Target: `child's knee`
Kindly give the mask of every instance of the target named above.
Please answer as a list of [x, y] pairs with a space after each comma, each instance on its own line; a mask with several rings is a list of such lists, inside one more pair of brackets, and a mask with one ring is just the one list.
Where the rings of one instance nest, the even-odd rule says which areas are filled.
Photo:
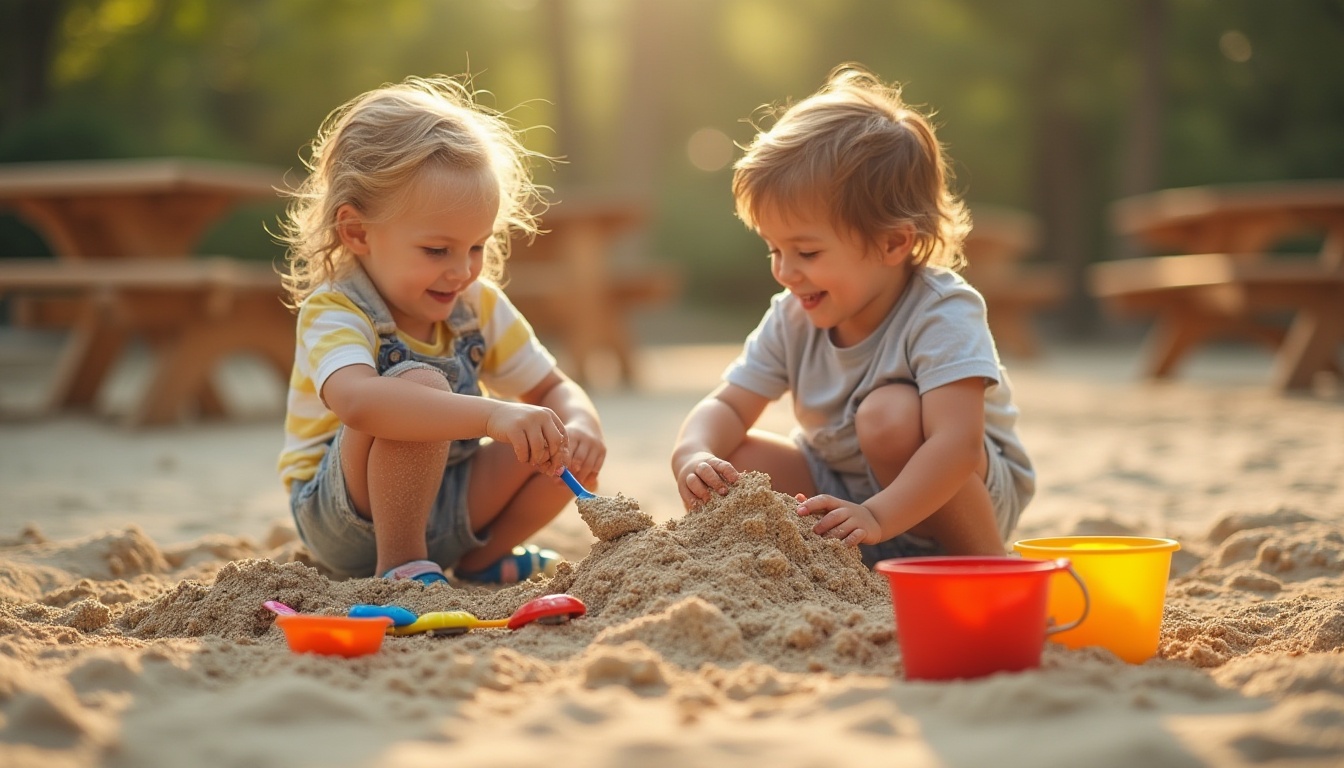
[[451, 387], [446, 375], [440, 370], [424, 363], [404, 363], [390, 369], [383, 375], [402, 379], [436, 389], [450, 391]]
[[903, 464], [923, 442], [921, 399], [917, 389], [912, 384], [894, 383], [872, 390], [857, 408], [855, 423], [860, 449], [871, 463], [897, 461]]

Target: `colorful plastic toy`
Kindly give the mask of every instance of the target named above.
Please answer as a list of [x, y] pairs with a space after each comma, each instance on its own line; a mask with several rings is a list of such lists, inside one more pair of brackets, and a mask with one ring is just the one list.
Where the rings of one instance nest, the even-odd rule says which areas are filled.
[[[1052, 636], [1052, 640], [1071, 648], [1098, 646], [1106, 648], [1129, 663], [1140, 664], [1155, 655], [1158, 649], [1172, 554], [1181, 547], [1174, 539], [1124, 536], [1067, 536], [1018, 540], [1013, 546], [1023, 557], [1044, 559], [1064, 557], [1069, 559], [1091, 593], [1091, 616], [1078, 628]], [[1075, 590], [1057, 587], [1050, 589], [1049, 610], [1055, 616], [1076, 616], [1080, 599]]]
[[597, 498], [597, 496], [585, 488], [570, 471], [568, 468], [564, 468], [561, 475], [562, 479], [578, 499], [586, 499]]
[[397, 636], [403, 636], [428, 632], [438, 635], [455, 635], [482, 628], [506, 628], [516, 630], [530, 623], [561, 624], [586, 613], [586, 606], [578, 599], [565, 593], [539, 597], [525, 603], [507, 619], [483, 620], [466, 611], [440, 611], [423, 614], [410, 624], [388, 628], [388, 633]]
[[351, 617], [364, 618], [378, 616], [385, 616], [392, 619], [394, 627], [400, 627], [412, 624], [417, 620], [416, 614], [410, 610], [397, 606], [382, 606], [362, 604], [352, 607], [347, 614]]
[[437, 635], [454, 635], [466, 633], [472, 629], [503, 627], [507, 626], [507, 620], [483, 620], [468, 612], [462, 611], [436, 611], [420, 615], [412, 624], [388, 628], [388, 634], [402, 636], [427, 632]]
[[570, 595], [561, 593], [539, 597], [525, 603], [511, 616], [506, 625], [510, 630], [516, 630], [529, 623], [552, 624], [563, 624], [586, 613], [586, 607], [582, 601]]
[[[1087, 589], [1066, 558], [1047, 561], [1010, 557], [931, 556], [877, 561], [873, 569], [887, 577], [893, 598], [896, 637], [901, 652], [904, 675], [907, 680], [943, 680], [976, 678], [999, 672], [1019, 671], [1038, 667], [1047, 635], [1075, 628], [1087, 617]], [[1077, 582], [1073, 591], [1081, 596], [1079, 609], [1065, 617], [1047, 615], [1046, 605], [1053, 575], [1065, 572]], [[1074, 619], [1068, 624], [1056, 627], [1050, 619]]]
[[298, 615], [298, 612], [292, 608], [278, 601], [268, 600], [263, 603], [263, 606], [270, 610], [277, 615]]
[[280, 614], [275, 620], [284, 632], [290, 649], [296, 653], [312, 653], [350, 658], [373, 653], [379, 650], [387, 629], [392, 623], [392, 619], [384, 616], [365, 618], [295, 614]]

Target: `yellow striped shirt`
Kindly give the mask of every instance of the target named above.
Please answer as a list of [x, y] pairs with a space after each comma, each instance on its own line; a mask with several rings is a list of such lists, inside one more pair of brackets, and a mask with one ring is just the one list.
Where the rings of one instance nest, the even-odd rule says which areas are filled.
[[[349, 365], [361, 364], [376, 368], [377, 339], [372, 321], [349, 297], [329, 286], [318, 289], [301, 304], [297, 321], [296, 354], [288, 391], [284, 445], [277, 464], [287, 490], [295, 482], [312, 478], [341, 422], [318, 396], [325, 381], [334, 371]], [[486, 351], [481, 370], [481, 383], [493, 395], [511, 399], [533, 388], [555, 367], [555, 360], [538, 340], [529, 324], [494, 283], [478, 280], [458, 298], [476, 311]], [[398, 337], [416, 354], [440, 357], [451, 354], [454, 340], [446, 323], [436, 326], [434, 342], [426, 343], [398, 332]]]

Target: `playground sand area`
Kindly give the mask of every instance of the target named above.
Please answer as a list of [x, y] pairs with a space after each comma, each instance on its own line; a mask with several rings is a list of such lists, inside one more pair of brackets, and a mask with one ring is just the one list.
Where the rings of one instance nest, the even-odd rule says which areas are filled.
[[[1027, 435], [1047, 480], [1021, 536], [1093, 534], [1171, 535], [1183, 544], [1172, 565], [1158, 654], [1143, 665], [1126, 664], [1105, 650], [1046, 645], [1040, 670], [945, 683], [904, 681], [886, 580], [863, 567], [855, 550], [816, 536], [762, 474], [747, 474], [729, 495], [687, 512], [667, 512], [666, 489], [646, 516], [637, 497], [612, 493], [621, 515], [586, 514], [551, 543], [571, 557], [554, 576], [498, 589], [425, 587], [409, 582], [327, 578], [283, 520], [257, 538], [214, 533], [161, 543], [135, 523], [106, 526], [88, 535], [48, 537], [37, 514], [31, 524], [0, 532], [0, 763], [9, 766], [432, 766], [450, 760], [485, 765], [667, 765], [894, 763], [915, 766], [1339, 765], [1344, 756], [1344, 421], [1339, 402], [1283, 398], [1257, 390], [1180, 386], [1143, 392], [1085, 385], [1028, 373], [1023, 382]], [[291, 653], [263, 600], [279, 600], [305, 613], [339, 615], [358, 603], [396, 604], [417, 612], [460, 610], [501, 619], [532, 598], [559, 591], [582, 598], [589, 612], [566, 624], [475, 631], [454, 637], [388, 637], [376, 654], [351, 659]], [[643, 489], [632, 467], [614, 476]]]

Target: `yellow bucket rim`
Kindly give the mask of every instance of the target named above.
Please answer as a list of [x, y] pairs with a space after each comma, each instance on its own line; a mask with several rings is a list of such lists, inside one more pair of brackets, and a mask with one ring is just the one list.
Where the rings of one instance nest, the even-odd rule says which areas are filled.
[[[1126, 536], [1066, 536], [1025, 539], [1014, 542], [1014, 548], [1030, 549], [1052, 553], [1052, 555], [1066, 553], [1070, 555], [1084, 554], [1115, 555], [1133, 553], [1174, 552], [1181, 548], [1179, 542], [1171, 538]], [[1111, 547], [1094, 549], [1090, 548], [1081, 549], [1077, 546], [1085, 544], [1115, 545]]]

